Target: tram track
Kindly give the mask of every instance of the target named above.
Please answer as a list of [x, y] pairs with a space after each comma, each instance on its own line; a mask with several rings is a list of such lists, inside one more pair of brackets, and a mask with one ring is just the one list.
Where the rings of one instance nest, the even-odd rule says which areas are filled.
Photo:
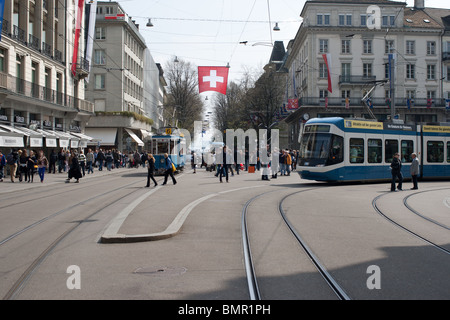
[[[141, 182], [134, 182], [129, 184], [116, 188], [112, 190], [109, 190], [98, 195], [94, 196], [90, 198], [74, 204], [57, 212], [47, 216], [33, 223], [1, 240], [0, 241], [0, 247], [6, 243], [12, 240], [22, 234], [42, 224], [75, 208], [81, 205], [84, 205], [96, 200], [97, 200], [106, 195], [110, 195], [113, 192], [128, 188], [129, 187], [138, 183], [143, 183]], [[135, 191], [126, 194], [129, 195]]]
[[[66, 186], [71, 185], [61, 182], [56, 185], [55, 188], [49, 188], [42, 189], [40, 185], [26, 190], [27, 191], [32, 191], [33, 195], [37, 195], [47, 193], [56, 190], [60, 191], [62, 185]], [[20, 200], [20, 202], [14, 202], [10, 204], [6, 204], [2, 205], [2, 209], [10, 207], [17, 206], [17, 204], [24, 204], [38, 200], [44, 199], [41, 197], [35, 197], [30, 199], [24, 200]], [[111, 179], [101, 179], [104, 178], [109, 178], [110, 176], [100, 177], [101, 180], [94, 184], [88, 186], [92, 187], [103, 184], [122, 178], [121, 176], [112, 177]], [[17, 195], [7, 198], [0, 197], [2, 202], [12, 200], [24, 198], [21, 190]], [[49, 197], [53, 197], [68, 193], [66, 189], [64, 191], [53, 193], [45, 198], [47, 201]], [[70, 191], [76, 191], [84, 189], [86, 187], [82, 184], [74, 188], [70, 188]], [[41, 189], [37, 191], [34, 189]]]
[[[376, 212], [390, 223], [404, 231], [418, 239], [428, 244], [442, 252], [450, 256], [450, 250], [447, 249], [432, 241], [428, 239], [416, 232], [389, 217], [387, 213], [380, 209], [378, 202], [380, 199], [386, 196], [391, 193], [387, 193], [378, 196], [372, 200], [372, 206]], [[410, 206], [407, 205], [407, 200], [415, 194], [403, 198], [403, 204], [407, 209], [416, 214], [415, 210], [411, 210]], [[443, 226], [437, 223], [439, 222], [427, 218], [426, 220], [435, 224], [441, 227]], [[427, 191], [426, 192], [438, 191], [439, 190], [445, 190], [443, 189], [436, 189]], [[420, 217], [425, 219], [424, 215], [419, 215]], [[444, 188], [447, 189], [449, 188]]]
[[414, 209], [408, 202], [409, 199], [414, 196], [425, 193], [436, 191], [446, 190], [450, 190], [450, 188], [441, 188], [443, 189], [429, 190], [423, 191], [414, 193], [414, 194], [408, 196], [403, 199], [404, 206], [410, 211], [423, 219], [424, 219], [434, 224], [447, 230], [450, 230], [450, 226], [448, 226], [444, 224], [426, 216]]
[[[295, 192], [285, 196], [278, 202], [278, 212], [281, 216], [284, 222], [296, 240], [308, 257], [311, 262], [338, 299], [343, 300], [351, 300], [351, 299], [333, 277], [326, 269], [315, 254], [312, 251], [287, 217], [286, 213], [283, 208], [283, 203], [289, 198], [295, 195], [317, 189], [318, 188], [313, 188]], [[250, 297], [251, 300], [262, 300], [262, 297], [259, 288], [255, 267], [252, 256], [248, 231], [248, 227], [247, 218], [248, 210], [252, 203], [258, 199], [275, 191], [270, 191], [254, 197], [247, 201], [243, 208], [242, 213], [241, 223], [243, 246], [244, 260]]]
[[[135, 190], [132, 191], [120, 196], [101, 208], [89, 213], [80, 219], [76, 220], [72, 226], [63, 232], [42, 251], [38, 257], [33, 260], [33, 261], [18, 279], [14, 283], [3, 298], [3, 300], [14, 300], [20, 293], [45, 259], [49, 256], [56, 247], [74, 231], [86, 222], [90, 221], [93, 217], [119, 202], [123, 199], [130, 196]], [[127, 188], [131, 186], [143, 182], [141, 181], [137, 181], [103, 193], [78, 203], [40, 220], [0, 241], [0, 247], [6, 243], [14, 239], [37, 226], [46, 222], [83, 204], [97, 200], [106, 195], [109, 195], [113, 192]]]

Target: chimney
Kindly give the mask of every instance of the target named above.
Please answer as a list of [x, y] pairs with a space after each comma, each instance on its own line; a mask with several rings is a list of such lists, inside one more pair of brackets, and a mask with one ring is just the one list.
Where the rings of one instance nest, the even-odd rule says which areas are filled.
[[424, 9], [425, 7], [425, 0], [414, 0], [414, 8], [417, 9]]

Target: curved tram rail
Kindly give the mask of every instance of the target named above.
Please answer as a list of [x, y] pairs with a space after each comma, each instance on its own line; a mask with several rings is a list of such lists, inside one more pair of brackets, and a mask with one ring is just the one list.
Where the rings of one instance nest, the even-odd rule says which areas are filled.
[[[351, 300], [351, 299], [325, 268], [306, 243], [301, 237], [286, 215], [282, 205], [286, 199], [297, 194], [312, 190], [313, 189], [307, 189], [290, 194], [284, 197], [279, 203], [278, 210], [284, 221], [297, 241], [298, 241], [316, 268], [328, 285], [340, 300]], [[248, 209], [252, 202], [265, 195], [274, 191], [264, 193], [253, 198], [248, 201], [243, 208], [242, 213], [241, 225], [242, 231], [244, 256], [244, 260], [250, 296], [251, 300], [262, 300], [257, 281], [253, 260], [251, 255], [251, 251], [248, 234], [247, 221], [247, 215]]]
[[[434, 247], [444, 253], [450, 255], [450, 250], [447, 249], [423, 237], [417, 233], [395, 221], [387, 216], [387, 214], [380, 209], [377, 204], [378, 200], [390, 193], [386, 193], [376, 197], [372, 202], [372, 205], [375, 211], [381, 216], [394, 225], [408, 233], [430, 245]], [[418, 214], [417, 211], [413, 210], [407, 205], [407, 201], [411, 196], [404, 198], [403, 202], [407, 209], [416, 214]], [[433, 220], [426, 218], [422, 215], [419, 214], [419, 216], [442, 227], [444, 226]], [[437, 191], [435, 190], [429, 190], [432, 191]], [[437, 190], [442, 190], [441, 188]]]

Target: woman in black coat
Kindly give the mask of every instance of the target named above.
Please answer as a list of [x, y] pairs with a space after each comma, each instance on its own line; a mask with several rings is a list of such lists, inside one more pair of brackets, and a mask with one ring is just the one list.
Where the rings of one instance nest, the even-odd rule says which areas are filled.
[[155, 179], [154, 179], [155, 161], [155, 160], [152, 154], [149, 154], [148, 156], [147, 169], [148, 167], [147, 183], [146, 188], [150, 187], [150, 180], [151, 178], [154, 183], [156, 188], [157, 184], [158, 185]]
[[70, 167], [68, 175], [68, 180], [67, 178], [66, 182], [70, 182], [71, 179], [74, 178], [76, 179], [76, 183], [79, 183], [79, 179], [82, 178], [81, 170], [78, 159], [74, 152], [72, 152], [71, 156]]

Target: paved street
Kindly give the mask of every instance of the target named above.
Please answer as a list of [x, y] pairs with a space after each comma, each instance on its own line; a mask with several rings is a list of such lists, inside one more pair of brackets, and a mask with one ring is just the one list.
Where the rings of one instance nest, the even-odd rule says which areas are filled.
[[[230, 183], [220, 183], [214, 174], [201, 169], [194, 175], [190, 169], [176, 176], [179, 184], [162, 186], [162, 177], [157, 177], [159, 187], [144, 188], [146, 181], [146, 169], [121, 169], [94, 173], [80, 180], [79, 184], [65, 182], [65, 174], [47, 175], [44, 183], [11, 183], [6, 180], [0, 184], [1, 219], [0, 230], [0, 295], [6, 299], [115, 299], [188, 300], [249, 300], [249, 290], [243, 253], [242, 216], [246, 204], [248, 234], [255, 272], [262, 300], [316, 299], [333, 300], [338, 298], [290, 232], [280, 214], [280, 204], [287, 218], [327, 271], [351, 299], [450, 299], [450, 232], [450, 189], [447, 182], [421, 182], [419, 191], [409, 191], [408, 181], [403, 192], [389, 193], [389, 184], [355, 184], [333, 185], [302, 181], [296, 173], [262, 182], [259, 173], [252, 174], [245, 172], [230, 178]], [[68, 270], [69, 266], [76, 266], [79, 273]], [[81, 286], [70, 290], [70, 284]]]

